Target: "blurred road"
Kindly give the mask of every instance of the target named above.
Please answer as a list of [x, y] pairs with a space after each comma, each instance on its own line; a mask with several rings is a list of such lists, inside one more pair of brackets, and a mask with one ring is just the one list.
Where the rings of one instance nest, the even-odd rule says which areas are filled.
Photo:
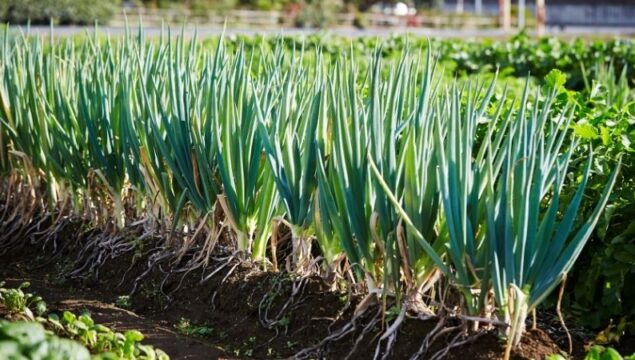
[[[298, 36], [309, 35], [317, 33], [348, 37], [359, 37], [363, 36], [380, 37], [409, 34], [415, 36], [421, 36], [433, 38], [500, 38], [515, 34], [517, 31], [506, 32], [500, 29], [453, 29], [419, 28], [407, 27], [409, 28], [373, 28], [361, 30], [356, 28], [333, 28], [325, 30], [289, 28], [273, 29], [228, 29], [224, 32], [228, 35], [251, 35], [276, 36], [281, 35]], [[547, 35], [552, 35], [566, 37], [574, 37], [578, 36], [587, 37], [635, 37], [635, 28], [619, 27], [568, 27], [563, 29], [559, 28], [547, 28]], [[62, 37], [94, 32], [94, 27], [56, 26], [53, 35]], [[196, 31], [199, 37], [216, 36], [222, 33], [223, 28], [205, 27], [185, 27], [186, 35], [192, 35]], [[49, 36], [51, 29], [47, 26], [32, 26], [28, 28], [24, 26], [10, 26], [11, 31], [28, 33], [32, 35]], [[99, 32], [108, 35], [120, 35], [126, 32], [124, 27], [107, 27], [99, 27]], [[144, 30], [147, 36], [159, 36], [162, 28], [154, 27], [145, 27]], [[171, 26], [173, 36], [181, 32], [181, 26]], [[132, 26], [130, 31], [135, 32], [137, 27]]]

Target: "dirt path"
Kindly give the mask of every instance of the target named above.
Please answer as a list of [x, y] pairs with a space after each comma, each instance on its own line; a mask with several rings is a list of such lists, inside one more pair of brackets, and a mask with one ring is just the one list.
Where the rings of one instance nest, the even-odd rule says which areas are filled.
[[158, 322], [138, 315], [132, 312], [97, 299], [95, 292], [61, 289], [45, 281], [23, 277], [9, 277], [5, 279], [8, 286], [15, 287], [27, 280], [32, 284], [27, 290], [42, 296], [50, 310], [54, 312], [61, 312], [67, 310], [79, 313], [88, 311], [93, 319], [120, 332], [133, 329], [141, 331], [145, 337], [143, 343], [155, 346], [163, 350], [173, 359], [227, 359], [222, 350], [215, 346], [193, 338], [180, 335], [173, 330], [167, 322]]

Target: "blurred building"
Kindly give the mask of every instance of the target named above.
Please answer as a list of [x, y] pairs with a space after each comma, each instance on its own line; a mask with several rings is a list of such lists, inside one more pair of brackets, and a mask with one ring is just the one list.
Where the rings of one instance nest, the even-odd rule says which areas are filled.
[[[635, 0], [545, 0], [546, 10], [546, 25], [551, 26], [611, 26], [630, 27], [635, 26]], [[468, 12], [481, 12], [489, 14], [494, 14], [498, 13], [499, 0], [445, 0], [443, 6], [446, 11], [455, 11], [459, 9]], [[535, 14], [535, 0], [525, 0], [525, 8]], [[521, 0], [512, 0], [512, 7], [518, 7]]]
[[547, 25], [558, 26], [635, 26], [635, 0], [546, 0], [546, 21]]

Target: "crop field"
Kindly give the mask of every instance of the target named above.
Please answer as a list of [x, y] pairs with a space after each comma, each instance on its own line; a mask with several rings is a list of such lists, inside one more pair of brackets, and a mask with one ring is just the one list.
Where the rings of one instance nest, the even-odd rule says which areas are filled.
[[270, 38], [231, 36], [200, 38], [167, 31], [159, 37], [145, 37], [142, 27], [113, 38], [100, 34], [61, 38], [46, 37], [3, 31], [0, 47], [0, 280], [0, 356], [39, 359], [49, 353], [71, 359], [163, 359], [170, 358], [293, 359], [635, 359], [635, 89], [635, 42], [631, 40], [566, 40], [518, 35], [505, 40], [441, 40], [406, 37], [344, 39], [327, 35]]

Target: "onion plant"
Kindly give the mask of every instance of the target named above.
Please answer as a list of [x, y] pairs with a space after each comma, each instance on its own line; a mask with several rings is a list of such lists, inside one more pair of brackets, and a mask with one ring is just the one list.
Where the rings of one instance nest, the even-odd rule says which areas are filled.
[[[206, 59], [204, 76], [185, 69], [197, 69], [200, 65], [195, 41], [190, 42], [187, 48], [181, 36], [176, 44], [169, 43], [165, 52], [159, 54], [166, 57], [166, 71], [164, 79], [144, 79], [154, 91], [144, 97], [150, 118], [147, 122], [148, 144], [151, 144], [148, 157], [155, 167], [155, 174], [161, 176], [158, 180], [167, 186], [171, 183], [177, 185], [183, 191], [171, 191], [170, 196], [173, 200], [179, 192], [179, 199], [171, 203], [177, 206], [173, 210], [177, 217], [185, 201], [193, 207], [199, 217], [206, 216], [212, 212], [217, 199], [218, 187], [216, 173], [215, 154], [216, 148], [213, 127], [212, 112], [204, 107], [201, 99], [210, 80], [221, 66], [219, 62]], [[213, 87], [208, 96], [216, 96], [217, 87]], [[164, 101], [166, 95], [168, 100]]]
[[501, 154], [503, 160], [501, 175], [487, 186], [487, 228], [486, 235], [491, 261], [491, 276], [494, 294], [501, 312], [512, 324], [509, 335], [510, 344], [519, 344], [527, 312], [535, 308], [561, 281], [570, 270], [592, 232], [607, 201], [616, 179], [619, 164], [611, 176], [592, 213], [576, 222], [591, 168], [593, 152], [589, 150], [585, 166], [575, 192], [568, 204], [561, 204], [562, 190], [569, 171], [569, 165], [577, 144], [576, 139], [570, 140], [568, 128], [572, 118], [572, 111], [566, 110], [559, 116], [552, 114], [550, 109], [559, 84], [553, 83], [546, 91], [545, 99], [530, 110], [527, 105], [527, 91], [523, 97], [515, 121], [508, 126], [507, 139]]
[[277, 195], [271, 170], [262, 154], [262, 141], [257, 131], [258, 126], [257, 105], [253, 90], [248, 88], [249, 70], [252, 66], [253, 56], [249, 61], [245, 60], [244, 51], [241, 46], [230, 73], [224, 72], [216, 81], [220, 82], [218, 95], [213, 98], [212, 116], [214, 120], [217, 150], [216, 155], [220, 177], [223, 187], [223, 193], [218, 199], [237, 237], [237, 251], [251, 252], [254, 260], [264, 260], [267, 241], [270, 233], [272, 217], [277, 206]]
[[[444, 223], [448, 233], [448, 258], [455, 271], [453, 275], [458, 286], [465, 298], [468, 312], [473, 315], [484, 308], [487, 285], [487, 248], [483, 241], [485, 232], [479, 227], [483, 221], [483, 194], [482, 185], [492, 178], [483, 175], [481, 169], [473, 164], [480, 160], [476, 150], [478, 124], [486, 110], [494, 90], [494, 81], [481, 97], [481, 87], [474, 89], [469, 85], [462, 91], [455, 85], [449, 89], [443, 101], [439, 103], [435, 118], [436, 125], [435, 144], [437, 148], [437, 175], [442, 204]], [[472, 294], [473, 289], [481, 290], [479, 300], [475, 299]], [[489, 137], [479, 145], [489, 150]], [[501, 126], [495, 118], [489, 122], [489, 126]], [[495, 176], [495, 170], [491, 170], [490, 176]]]
[[[434, 144], [435, 126], [434, 120], [435, 114], [434, 104], [437, 99], [437, 90], [433, 82], [435, 64], [432, 59], [430, 50], [428, 51], [426, 63], [422, 73], [420, 83], [415, 82], [408, 84], [408, 88], [418, 88], [419, 94], [411, 94], [417, 98], [411, 100], [413, 112], [403, 130], [402, 146], [398, 150], [403, 173], [401, 175], [403, 179], [402, 189], [397, 191], [404, 211], [412, 221], [414, 226], [433, 247], [435, 252], [440, 256], [444, 254], [445, 236], [440, 231], [438, 214], [440, 202], [436, 174], [437, 160], [436, 155], [441, 149]], [[431, 286], [434, 281], [434, 274], [436, 267], [421, 245], [420, 241], [410, 228], [405, 227], [405, 233], [401, 230], [406, 226], [400, 225], [398, 232], [398, 240], [403, 263], [407, 264], [403, 270], [406, 278], [407, 291], [416, 292], [424, 286]], [[410, 79], [417, 79], [413, 75]]]
[[365, 120], [365, 111], [360, 105], [360, 100], [356, 92], [357, 82], [357, 71], [353, 61], [344, 64], [340, 61], [331, 75], [328, 92], [329, 96], [329, 118], [332, 119], [329, 129], [329, 147], [323, 151], [329, 151], [328, 164], [324, 153], [320, 157], [321, 162], [318, 174], [319, 184], [320, 226], [339, 241], [360, 280], [368, 274], [369, 287], [376, 288], [376, 280], [381, 269], [377, 269], [375, 262], [381, 252], [376, 246], [371, 235], [372, 205], [369, 201], [368, 165], [365, 154], [369, 141], [369, 127]]
[[314, 192], [317, 186], [316, 175], [318, 164], [318, 124], [325, 113], [325, 89], [322, 59], [318, 56], [315, 61], [313, 74], [309, 74], [298, 68], [302, 62], [302, 58], [292, 60], [277, 101], [267, 114], [262, 106], [258, 106], [259, 123], [258, 129], [272, 172], [278, 193], [283, 205], [292, 235], [294, 265], [299, 269], [306, 270], [310, 265]]
[[[569, 170], [569, 164], [577, 143], [567, 130], [573, 113], [570, 108], [559, 115], [551, 113], [551, 106], [556, 94], [555, 86], [549, 87], [543, 99], [538, 92], [532, 104], [528, 99], [528, 85], [518, 105], [504, 110], [508, 113], [497, 120], [502, 108], [500, 104], [480, 140], [477, 129], [491, 98], [493, 86], [491, 85], [478, 106], [476, 101], [478, 93], [468, 86], [464, 93], [453, 86], [440, 103], [436, 119], [435, 141], [438, 148], [438, 178], [442, 204], [443, 223], [448, 232], [447, 259], [453, 270], [440, 263], [432, 246], [423, 247], [444, 273], [459, 289], [465, 298], [468, 312], [474, 314], [485, 311], [488, 294], [492, 291], [501, 316], [511, 325], [508, 331], [509, 347], [519, 342], [527, 312], [536, 307], [553, 289], [572, 266], [593, 229], [612, 189], [617, 172], [613, 173], [593, 212], [575, 226], [575, 222], [590, 172], [592, 157], [591, 151], [575, 194], [567, 207], [560, 204], [561, 191]], [[427, 243], [425, 238], [384, 181], [389, 197], [417, 238]], [[373, 165], [373, 170], [379, 179], [380, 171]], [[473, 293], [479, 294], [477, 299], [473, 299]]]
[[[443, 241], [437, 235], [437, 220], [439, 201], [435, 171], [436, 167], [431, 99], [435, 96], [432, 83], [434, 65], [429, 54], [423, 69], [408, 56], [395, 66], [390, 67], [387, 74], [382, 74], [379, 58], [375, 57], [363, 81], [357, 78], [358, 71], [353, 57], [343, 67], [339, 61], [330, 77], [331, 83], [329, 114], [332, 121], [330, 154], [327, 161], [319, 168], [319, 193], [323, 227], [337, 238], [359, 276], [367, 281], [370, 290], [394, 295], [398, 299], [402, 295], [401, 284], [405, 277], [410, 305], [414, 305], [417, 292], [425, 283], [433, 284], [432, 275], [436, 268], [428, 255], [422, 248], [422, 243], [400, 225], [398, 216], [386, 196], [385, 188], [394, 189], [409, 216], [415, 219], [417, 228], [425, 228], [425, 237], [435, 243], [435, 251], [442, 254]], [[371, 162], [377, 173], [383, 174], [379, 180], [371, 176]], [[360, 87], [367, 90], [365, 96], [357, 95]], [[421, 83], [417, 83], [418, 73], [422, 78]], [[442, 262], [438, 254], [438, 263]]]

